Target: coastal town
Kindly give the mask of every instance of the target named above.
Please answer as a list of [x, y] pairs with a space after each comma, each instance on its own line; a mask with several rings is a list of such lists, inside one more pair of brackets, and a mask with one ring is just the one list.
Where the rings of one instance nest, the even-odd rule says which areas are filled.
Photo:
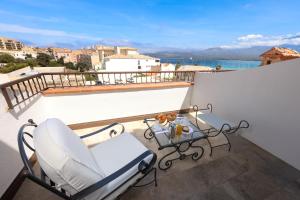
[[[116, 46], [94, 45], [88, 48], [84, 48], [72, 50], [68, 48], [50, 47], [34, 47], [26, 45], [19, 40], [4, 37], [0, 37], [0, 67], [0, 80], [2, 83], [24, 77], [24, 75], [30, 75], [41, 72], [71, 72], [78, 71], [83, 72], [87, 71], [98, 72], [111, 72], [146, 71], [198, 71], [219, 70], [223, 67], [219, 65], [214, 68], [208, 66], [190, 65], [183, 65], [171, 63], [161, 63], [160, 58], [157, 58], [146, 55], [140, 54], [137, 48], [121, 46]], [[262, 66], [277, 62], [296, 58], [300, 58], [300, 54], [296, 51], [291, 49], [279, 47], [274, 47], [260, 55], [261, 65]]]
[[300, 200], [300, 131], [299, 127], [300, 111], [300, 92], [299, 88], [300, 58], [299, 0], [272, 1], [250, 0], [187, 1], [173, 0], [120, 0], [106, 1], [84, 0], [67, 1], [51, 0], [1, 0], [0, 15], [0, 194], [0, 200]]

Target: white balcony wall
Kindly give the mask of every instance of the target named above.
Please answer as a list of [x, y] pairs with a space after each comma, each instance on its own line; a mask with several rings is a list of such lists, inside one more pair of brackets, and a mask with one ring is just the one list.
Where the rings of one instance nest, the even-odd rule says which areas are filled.
[[300, 170], [300, 161], [299, 157], [300, 149], [299, 143], [300, 139], [300, 108], [299, 104], [300, 100], [300, 81], [299, 77], [300, 71], [300, 59], [282, 62], [255, 69], [223, 73], [205, 74], [196, 73], [195, 83], [192, 95], [192, 104], [197, 104], [205, 107], [207, 103], [213, 103], [214, 113], [229, 120], [236, 121], [242, 119], [249, 121], [251, 127], [247, 130], [243, 131], [241, 135], [254, 143], [285, 161]]
[[54, 117], [59, 118], [67, 124], [71, 124], [109, 119], [132, 116], [189, 108], [190, 104], [192, 87], [182, 87], [180, 88], [174, 88], [164, 89], [111, 92], [106, 92], [87, 94], [68, 95], [40, 96], [26, 106], [22, 105], [21, 111], [17, 106], [12, 112], [7, 112], [7, 106], [2, 94], [0, 92], [0, 153], [0, 164], [1, 168], [0, 179], [0, 197], [2, 195], [23, 167], [18, 151], [17, 140], [17, 133], [22, 124], [26, 123], [28, 119], [32, 119], [38, 124], [47, 118]]
[[32, 99], [31, 103], [27, 104], [26, 109], [21, 110], [17, 106], [13, 111], [7, 112], [7, 105], [1, 92], [0, 93], [0, 197], [2, 195], [12, 182], [17, 175], [21, 170], [23, 166], [19, 153], [18, 148], [17, 141], [17, 137], [18, 129], [25, 123], [30, 119], [34, 119], [35, 121], [40, 122], [44, 119], [46, 115], [44, 110], [45, 106], [43, 97], [37, 95], [36, 98]]
[[70, 124], [94, 121], [117, 118], [140, 115], [189, 108], [190, 104], [191, 91], [192, 87], [184, 87], [180, 88], [161, 89], [153, 90], [122, 91], [118, 92], [97, 93], [78, 95], [59, 95], [45, 97], [46, 112], [48, 117], [57, 117], [62, 119], [66, 124]]

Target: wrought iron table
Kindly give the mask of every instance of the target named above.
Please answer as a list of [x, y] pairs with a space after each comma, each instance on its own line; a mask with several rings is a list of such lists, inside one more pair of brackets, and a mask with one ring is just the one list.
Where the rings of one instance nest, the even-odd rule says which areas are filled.
[[[170, 168], [175, 160], [182, 160], [189, 156], [194, 160], [198, 160], [202, 157], [204, 152], [204, 148], [193, 144], [197, 141], [207, 138], [207, 135], [200, 131], [198, 127], [185, 117], [180, 117], [181, 120], [185, 120], [185, 124], [190, 128], [191, 132], [187, 134], [184, 133], [180, 136], [175, 136], [172, 140], [170, 137], [170, 128], [168, 123], [164, 124], [160, 124], [154, 119], [145, 119], [144, 122], [148, 127], [144, 133], [144, 137], [150, 141], [154, 137], [158, 145], [158, 151], [166, 148], [173, 148], [174, 150], [169, 153], [165, 155], [159, 160], [158, 165], [159, 169], [166, 170]], [[196, 150], [189, 153], [187, 151], [192, 148]], [[171, 155], [177, 153], [177, 157], [171, 157]]]

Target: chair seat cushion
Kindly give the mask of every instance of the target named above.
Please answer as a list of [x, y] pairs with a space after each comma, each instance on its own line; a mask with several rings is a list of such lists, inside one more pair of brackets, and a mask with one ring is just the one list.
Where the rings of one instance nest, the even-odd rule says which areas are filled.
[[34, 131], [33, 140], [36, 151], [37, 158], [40, 165], [47, 175], [52, 180], [56, 183], [58, 188], [63, 188], [71, 194], [73, 194], [81, 190], [102, 179], [105, 175], [100, 169], [95, 161], [88, 148], [83, 143], [81, 139], [68, 127], [64, 123], [58, 119], [48, 119], [39, 125]]
[[212, 113], [203, 113], [199, 112], [201, 113], [197, 115], [197, 118], [201, 123], [206, 124], [207, 124], [212, 127], [218, 130], [221, 130], [223, 125], [224, 124], [228, 124], [232, 127], [230, 128], [236, 128], [237, 125], [234, 123], [223, 119]]
[[[95, 161], [101, 169], [102, 172], [108, 176], [120, 169], [139, 156], [143, 153], [148, 150], [142, 143], [129, 133], [125, 133], [113, 138], [106, 141], [91, 148], [90, 149]], [[106, 188], [106, 192], [101, 192], [97, 198], [101, 198], [117, 187], [126, 180], [138, 172], [138, 165], [136, 165], [118, 178], [108, 184]], [[154, 155], [150, 155], [144, 159], [148, 164]], [[141, 176], [141, 174], [132, 179], [131, 183]], [[95, 195], [93, 195], [92, 199], [95, 199]], [[122, 191], [117, 192], [121, 193]]]

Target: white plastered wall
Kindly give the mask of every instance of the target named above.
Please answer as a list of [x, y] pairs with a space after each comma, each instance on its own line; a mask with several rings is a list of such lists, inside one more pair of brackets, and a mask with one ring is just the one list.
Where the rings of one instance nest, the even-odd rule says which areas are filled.
[[197, 104], [205, 107], [207, 103], [212, 103], [214, 108], [214, 113], [226, 119], [234, 121], [242, 119], [248, 120], [251, 126], [250, 129], [243, 131], [242, 135], [254, 143], [290, 164], [300, 170], [300, 161], [299, 157], [300, 149], [300, 77], [300, 59], [287, 61], [273, 64], [257, 69], [253, 69], [222, 73], [197, 73], [195, 79], [195, 83], [192, 95], [192, 104]]

